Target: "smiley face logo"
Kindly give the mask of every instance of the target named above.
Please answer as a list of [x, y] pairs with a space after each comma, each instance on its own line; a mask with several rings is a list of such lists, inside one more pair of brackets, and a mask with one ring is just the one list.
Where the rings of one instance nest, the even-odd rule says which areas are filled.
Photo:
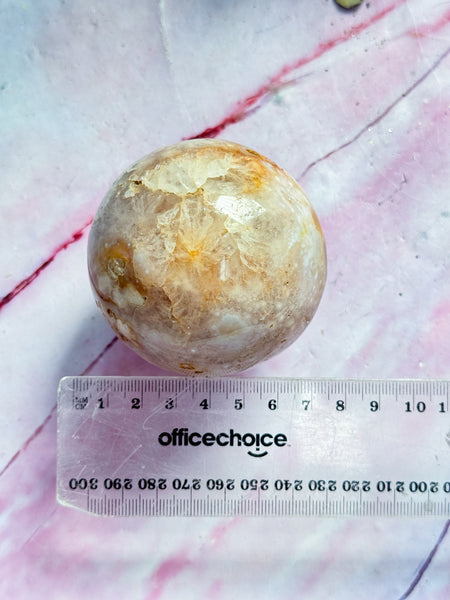
[[268, 451], [266, 450], [261, 453], [261, 450], [259, 446], [258, 446], [255, 448], [255, 452], [249, 450], [248, 453], [250, 456], [259, 458], [268, 455]]

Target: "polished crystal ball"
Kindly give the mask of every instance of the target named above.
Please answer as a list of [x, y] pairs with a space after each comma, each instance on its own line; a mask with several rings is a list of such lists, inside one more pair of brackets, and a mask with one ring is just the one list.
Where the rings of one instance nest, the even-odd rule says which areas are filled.
[[326, 277], [326, 255], [322, 230], [310, 203], [296, 181], [270, 160], [244, 146], [222, 140], [203, 140], [183, 142], [152, 153], [129, 168], [114, 184], [98, 209], [89, 235], [88, 258], [89, 274], [98, 305], [109, 324], [122, 340], [149, 362], [177, 373], [222, 375], [240, 372], [284, 349], [300, 335], [313, 317], [322, 295]]

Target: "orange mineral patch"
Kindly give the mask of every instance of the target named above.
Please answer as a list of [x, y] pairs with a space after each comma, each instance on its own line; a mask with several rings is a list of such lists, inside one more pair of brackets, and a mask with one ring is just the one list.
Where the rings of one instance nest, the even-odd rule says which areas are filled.
[[133, 253], [132, 247], [126, 243], [123, 239], [119, 239], [111, 244], [105, 244], [103, 248], [98, 255], [98, 261], [102, 272], [106, 272], [119, 289], [124, 289], [129, 286], [131, 286], [144, 297], [146, 296], [146, 289], [135, 275], [132, 261]]

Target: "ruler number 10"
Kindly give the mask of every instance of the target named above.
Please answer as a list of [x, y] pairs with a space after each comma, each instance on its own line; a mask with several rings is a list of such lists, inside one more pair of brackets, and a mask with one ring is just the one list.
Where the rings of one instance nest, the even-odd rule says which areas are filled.
[[426, 408], [426, 406], [425, 402], [421, 401], [417, 402], [415, 405], [409, 401], [406, 401], [405, 406], [406, 406], [405, 411], [406, 412], [410, 413], [414, 411], [421, 413], [425, 412]]

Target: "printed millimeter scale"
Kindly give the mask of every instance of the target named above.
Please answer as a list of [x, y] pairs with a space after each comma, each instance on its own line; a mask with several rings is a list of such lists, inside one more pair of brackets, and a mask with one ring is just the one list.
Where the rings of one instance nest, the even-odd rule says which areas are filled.
[[60, 504], [103, 516], [339, 516], [450, 517], [450, 430], [449, 381], [244, 378], [68, 377], [61, 380], [58, 401], [58, 447], [57, 492]]

